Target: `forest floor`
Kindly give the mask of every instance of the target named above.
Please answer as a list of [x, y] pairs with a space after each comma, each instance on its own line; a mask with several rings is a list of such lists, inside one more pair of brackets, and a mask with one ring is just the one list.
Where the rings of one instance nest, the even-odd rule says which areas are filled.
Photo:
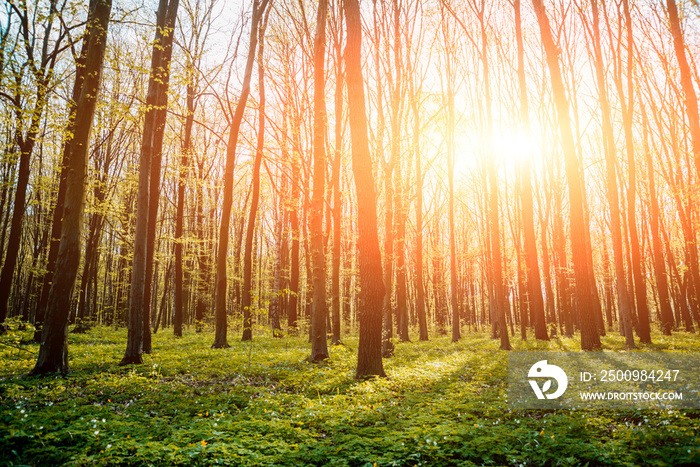
[[[0, 338], [0, 465], [251, 465], [407, 466], [430, 465], [700, 465], [700, 411], [564, 411], [511, 411], [506, 404], [507, 356], [487, 334], [468, 334], [454, 345], [444, 336], [427, 342], [397, 343], [395, 357], [385, 360], [386, 379], [354, 381], [357, 337], [345, 337], [345, 345], [330, 348], [331, 359], [321, 364], [308, 363], [309, 344], [301, 337], [274, 338], [259, 336], [251, 343], [243, 343], [231, 332], [229, 350], [212, 350], [213, 332], [188, 332], [176, 339], [168, 328], [153, 337], [153, 351], [140, 366], [117, 367], [125, 349], [126, 331], [97, 327], [84, 334], [69, 334], [71, 373], [66, 377], [27, 377], [39, 347], [35, 344], [14, 345], [31, 339], [29, 331], [14, 331]], [[680, 333], [670, 338], [654, 334], [654, 344], [640, 350], [700, 351], [698, 336]], [[576, 339], [556, 338], [546, 344], [512, 338], [516, 350], [579, 351]], [[624, 342], [617, 334], [602, 338], [605, 350], [622, 350]]]

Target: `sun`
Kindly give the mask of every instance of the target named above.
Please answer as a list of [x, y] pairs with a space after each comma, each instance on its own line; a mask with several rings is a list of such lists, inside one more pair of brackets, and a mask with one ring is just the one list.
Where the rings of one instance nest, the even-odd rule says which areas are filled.
[[533, 156], [537, 149], [537, 144], [532, 135], [522, 129], [514, 127], [509, 127], [494, 131], [490, 138], [482, 132], [466, 131], [457, 132], [455, 139], [455, 167], [456, 173], [464, 173], [478, 169], [484, 157], [494, 157], [498, 163], [502, 163], [507, 169], [519, 167], [527, 161], [532, 161]]
[[520, 165], [531, 159], [535, 151], [536, 147], [535, 141], [532, 135], [520, 128], [508, 128], [494, 133], [492, 140], [492, 146], [495, 158], [496, 157], [507, 165], [514, 164]]

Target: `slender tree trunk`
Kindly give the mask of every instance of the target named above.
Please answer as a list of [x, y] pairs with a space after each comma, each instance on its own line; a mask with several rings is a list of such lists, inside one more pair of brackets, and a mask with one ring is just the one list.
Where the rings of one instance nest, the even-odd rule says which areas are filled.
[[448, 101], [447, 106], [447, 140], [448, 186], [448, 213], [449, 235], [450, 261], [450, 298], [452, 313], [452, 328], [451, 339], [453, 343], [458, 341], [461, 336], [460, 328], [459, 309], [457, 297], [457, 278], [456, 255], [455, 229], [454, 212], [454, 175], [455, 153], [455, 119], [453, 79], [451, 72], [451, 60], [447, 57], [447, 76], [448, 86], [447, 97]]
[[391, 128], [392, 133], [391, 146], [391, 157], [394, 164], [395, 190], [394, 201], [395, 223], [393, 227], [395, 235], [394, 256], [396, 263], [396, 316], [399, 339], [404, 342], [409, 341], [408, 328], [408, 312], [406, 298], [405, 236], [405, 223], [406, 223], [403, 179], [401, 159], [401, 119], [403, 114], [404, 76], [403, 66], [401, 57], [402, 43], [400, 15], [402, 4], [397, 0], [393, 0], [394, 32], [394, 42], [393, 47], [395, 76], [393, 80], [393, 86], [391, 98], [392, 103]]
[[[377, 158], [380, 162], [383, 172], [384, 198], [384, 231], [383, 254], [383, 280], [386, 291], [383, 300], [383, 316], [382, 353], [385, 358], [393, 356], [394, 349], [393, 336], [393, 307], [392, 303], [393, 285], [393, 254], [394, 244], [393, 205], [394, 201], [393, 178], [394, 165], [395, 161], [392, 157], [393, 153], [390, 152], [388, 162], [385, 158], [384, 151], [385, 116], [384, 111], [384, 91], [382, 63], [385, 52], [381, 47], [381, 36], [380, 31], [384, 26], [381, 16], [384, 12], [377, 9], [384, 3], [373, 2], [373, 15], [375, 58], [375, 73], [377, 82], [376, 97], [377, 114], [376, 147]], [[385, 77], [392, 81], [391, 75]], [[391, 83], [389, 83], [391, 93]]]
[[336, 81], [335, 98], [335, 147], [332, 171], [333, 203], [333, 230], [332, 263], [332, 282], [331, 286], [332, 306], [332, 345], [337, 345], [341, 343], [341, 302], [340, 285], [341, 279], [340, 274], [341, 258], [342, 224], [341, 161], [343, 131], [343, 91], [344, 82], [342, 64], [342, 54], [341, 41], [343, 17], [341, 7], [337, 13], [337, 34], [334, 38], [335, 58], [335, 77]]
[[252, 298], [253, 290], [252, 286], [253, 250], [253, 239], [255, 230], [260, 194], [260, 172], [264, 145], [265, 123], [266, 116], [265, 112], [264, 61], [264, 36], [269, 10], [267, 10], [261, 20], [258, 31], [258, 81], [259, 91], [258, 116], [258, 129], [256, 149], [253, 168], [252, 181], [251, 208], [249, 212], [244, 251], [244, 274], [241, 306], [243, 313], [243, 324], [242, 341], [252, 340]]
[[188, 167], [190, 163], [189, 158], [192, 151], [191, 137], [194, 119], [194, 94], [192, 70], [188, 68], [187, 72], [189, 76], [187, 83], [186, 96], [187, 113], [185, 118], [184, 139], [178, 177], [175, 238], [175, 266], [174, 295], [174, 315], [173, 319], [174, 331], [174, 335], [178, 337], [182, 337], [183, 313], [183, 238], [184, 214], [184, 203], [187, 174]]
[[613, 254], [615, 270], [617, 299], [621, 322], [621, 333], [625, 336], [627, 349], [635, 347], [632, 325], [632, 314], [633, 302], [628, 290], [625, 274], [620, 211], [620, 204], [617, 185], [615, 140], [614, 136], [606, 82], [604, 75], [605, 66], [603, 62], [600, 42], [598, 0], [591, 0], [592, 13], [593, 17], [592, 34], [594, 57], [594, 61], [602, 119], [603, 146], [606, 165], [606, 187], [610, 217], [610, 228], [612, 236]]
[[[542, 285], [537, 256], [537, 250], [534, 220], [531, 154], [526, 154], [522, 169], [521, 203], [523, 230], [523, 239], [525, 254], [525, 261], [527, 284], [528, 308], [534, 321], [535, 333], [535, 338], [541, 340], [548, 340], [542, 292]], [[524, 50], [521, 23], [521, 0], [514, 0], [515, 23], [518, 57], [518, 74], [520, 105], [520, 118], [526, 136], [531, 133], [524, 60]]]
[[360, 279], [360, 308], [359, 312], [360, 330], [356, 379], [374, 376], [385, 377], [382, 361], [382, 310], [381, 306], [385, 292], [382, 276], [381, 255], [379, 247], [377, 220], [376, 195], [369, 144], [362, 65], [361, 45], [362, 37], [362, 23], [359, 0], [345, 0], [344, 4], [347, 29], [347, 44], [345, 54], [349, 117], [352, 148], [352, 163], [358, 203], [358, 244]]
[[[283, 261], [285, 246], [285, 235], [284, 220], [285, 216], [284, 203], [282, 200], [278, 209], [275, 231], [275, 238], [276, 242], [272, 292], [272, 296], [270, 302], [270, 309], [269, 313], [273, 337], [279, 338], [283, 337], [280, 319], [283, 297], [282, 285]], [[280, 189], [280, 198], [284, 197], [283, 189]]]
[[97, 214], [93, 214], [90, 223], [90, 230], [87, 238], [85, 250], [85, 260], [83, 263], [83, 271], [81, 277], [79, 289], [78, 307], [76, 319], [77, 326], [71, 332], [78, 333], [85, 333], [89, 328], [87, 321], [86, 310], [88, 306], [87, 301], [89, 300], [88, 291], [89, 284], [92, 274], [93, 265], [97, 252], [97, 234], [98, 221], [96, 218]]
[[58, 372], [65, 373], [69, 370], [67, 340], [68, 318], [73, 288], [80, 260], [80, 239], [83, 217], [89, 143], [92, 124], [100, 85], [101, 71], [106, 47], [107, 31], [111, 7], [111, 0], [97, 0], [90, 11], [87, 23], [90, 37], [88, 50], [85, 62], [85, 78], [75, 112], [75, 133], [71, 142], [70, 164], [67, 173], [65, 206], [61, 237], [54, 278], [51, 286], [45, 324], [42, 333], [42, 340], [36, 365], [30, 374], [35, 375]]
[[547, 213], [542, 215], [541, 222], [541, 237], [542, 259], [543, 261], [542, 268], [546, 299], [547, 315], [547, 320], [550, 325], [550, 335], [553, 337], [557, 335], [557, 317], [556, 313], [554, 291], [552, 285], [551, 273], [550, 256], [547, 240], [547, 230], [550, 205], [548, 199], [546, 209]]
[[410, 100], [414, 118], [413, 125], [413, 145], [412, 149], [415, 157], [416, 188], [416, 198], [415, 202], [416, 218], [415, 263], [416, 310], [419, 327], [419, 340], [426, 342], [429, 338], [425, 305], [424, 271], [423, 264], [423, 177], [420, 144], [420, 118], [418, 101], [418, 97], [412, 79], [409, 82]]
[[485, 3], [483, 1], [478, 14], [481, 30], [482, 49], [480, 54], [483, 68], [484, 92], [484, 103], [486, 111], [487, 165], [487, 173], [489, 189], [489, 202], [488, 200], [490, 244], [492, 272], [492, 281], [494, 293], [494, 305], [498, 331], [501, 342], [500, 346], [501, 350], [511, 350], [506, 325], [505, 315], [508, 307], [508, 301], [505, 295], [503, 272], [499, 217], [499, 188], [492, 144], [493, 136], [493, 124], [487, 41], [487, 34], [484, 16]]
[[301, 119], [298, 115], [297, 108], [293, 101], [293, 96], [288, 67], [285, 67], [285, 87], [287, 102], [290, 108], [292, 140], [291, 180], [290, 223], [292, 240], [291, 249], [290, 280], [290, 294], [287, 311], [288, 328], [290, 333], [296, 333], [298, 325], [299, 282], [300, 226], [299, 218], [300, 198], [300, 159], [301, 149], [300, 145]]
[[[60, 240], [66, 188], [67, 166], [69, 166], [70, 146], [71, 137], [66, 137], [63, 144], [61, 169], [59, 175], [59, 181], [51, 228], [51, 237], [47, 262], [39, 299], [36, 306], [35, 315], [35, 327], [34, 342], [40, 342], [44, 317], [48, 302], [49, 291], [53, 278]], [[89, 39], [87, 35], [83, 40], [80, 54], [77, 62], [75, 79], [72, 92], [72, 99], [68, 102], [69, 116], [65, 131], [69, 136], [75, 133], [75, 108], [79, 99], [85, 75], [85, 61]], [[4, 245], [4, 241], [0, 241], [0, 245]]]
[[129, 301], [129, 315], [126, 351], [120, 365], [142, 363], [142, 352], [150, 352], [150, 286], [149, 237], [150, 218], [157, 214], [151, 211], [152, 203], [151, 189], [159, 185], [159, 180], [152, 181], [153, 177], [160, 178], [160, 155], [166, 115], [170, 57], [172, 50], [172, 39], [179, 0], [160, 0], [157, 16], [155, 39], [152, 55], [151, 72], [146, 103], [148, 107], [146, 111], [139, 167], [139, 185], [137, 198], [136, 229], [134, 244], [134, 254]]
[[326, 154], [324, 137], [326, 127], [325, 78], [326, 21], [328, 4], [327, 0], [319, 0], [315, 35], [314, 42], [314, 108], [313, 153], [314, 157], [313, 170], [313, 194], [310, 219], [311, 243], [313, 266], [313, 298], [311, 344], [311, 362], [319, 362], [328, 358], [328, 352], [326, 334], [326, 322], [328, 310], [326, 300], [326, 261], [323, 242], [323, 209], [324, 209]]
[[660, 314], [662, 331], [664, 335], [670, 335], [675, 323], [670, 302], [668, 281], [662, 248], [662, 240], [660, 236], [660, 209], [656, 189], [654, 167], [650, 148], [648, 146], [648, 122], [645, 108], [640, 102], [642, 119], [644, 147], [647, 173], [647, 181], [649, 192], [649, 199], [650, 229], [652, 238], [653, 266], [659, 302]]
[[[292, 237], [290, 283], [290, 296], [287, 313], [288, 321], [288, 327], [291, 332], [296, 332], [298, 315], [299, 283], [299, 262], [300, 236], [299, 213], [297, 209], [300, 191], [299, 186], [299, 166], [297, 158], [298, 154], [295, 145], [292, 166], [292, 206], [290, 218]], [[291, 130], [296, 132], [296, 129]]]
[[[227, 314], [226, 309], [227, 287], [227, 274], [226, 261], [228, 254], [229, 233], [233, 195], [233, 176], [236, 160], [236, 149], [242, 120], [250, 90], [250, 84], [257, 47], [259, 23], [270, 0], [254, 0], [253, 4], [249, 47], [242, 88], [231, 123], [229, 137], [227, 145], [224, 181], [224, 190], [219, 239], [216, 262], [215, 301], [215, 316], [216, 328], [213, 348], [225, 348], [229, 347], [227, 340]], [[250, 300], [250, 290], [244, 290], [242, 295]]]
[[620, 99], [626, 148], [628, 172], [627, 209], [627, 222], [629, 235], [631, 258], [632, 273], [634, 285], [634, 296], [636, 300], [636, 315], [638, 323], [637, 330], [641, 343], [651, 344], [649, 314], [646, 289], [646, 282], [642, 272], [642, 253], [639, 243], [639, 238], [636, 221], [636, 172], [637, 164], [635, 160], [635, 144], [633, 131], [634, 117], [634, 44], [631, 17], [628, 0], [622, 0], [625, 23], [627, 30], [627, 100], [625, 97], [620, 75], [617, 86]]
[[165, 323], [165, 319], [160, 320], [163, 316], [163, 312], [165, 308], [169, 291], [169, 287], [171, 275], [171, 271], [172, 263], [169, 263], [164, 276], [164, 290], [163, 294], [161, 298], [160, 304], [154, 326], [153, 335], [157, 333], [159, 326], [161, 322]]
[[162, 42], [162, 51], [158, 82], [159, 88], [157, 96], [158, 102], [156, 109], [154, 134], [152, 139], [150, 177], [148, 217], [146, 248], [146, 262], [142, 334], [143, 338], [143, 352], [150, 355], [152, 349], [151, 338], [151, 303], [156, 303], [151, 300], [151, 295], [153, 287], [153, 269], [156, 240], [157, 218], [160, 198], [162, 154], [163, 141], [167, 111], [167, 97], [170, 75], [169, 70], [172, 52], [172, 45], [179, 0], [169, 0], [165, 25], [166, 30], [163, 35]]
[[592, 259], [588, 253], [586, 242], [586, 232], [588, 228], [585, 222], [584, 203], [585, 192], [582, 187], [581, 172], [572, 131], [567, 98], [558, 58], [558, 51], [552, 35], [543, 0], [532, 0], [537, 18], [550, 74], [554, 102], [557, 110], [557, 117], [563, 149], [569, 193], [570, 215], [570, 235], [572, 247], [574, 272], [576, 288], [576, 303], [581, 325], [581, 342], [582, 350], [593, 350], [601, 347], [597, 326], [593, 287], [590, 280], [589, 267]]
[[196, 231], [199, 244], [197, 251], [197, 256], [199, 267], [197, 278], [196, 303], [195, 310], [195, 326], [197, 332], [201, 332], [203, 325], [207, 308], [207, 304], [211, 298], [210, 276], [211, 264], [211, 244], [208, 233], [205, 233], [204, 226], [205, 222], [204, 209], [203, 182], [204, 176], [202, 166], [198, 164], [200, 168], [199, 180], [196, 186], [196, 214], [195, 218], [197, 227]]

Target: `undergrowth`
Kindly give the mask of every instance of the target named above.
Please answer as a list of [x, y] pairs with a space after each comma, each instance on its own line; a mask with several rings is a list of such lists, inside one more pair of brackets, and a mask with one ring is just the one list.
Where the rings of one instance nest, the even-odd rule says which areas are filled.
[[[355, 381], [354, 372], [357, 338], [345, 337], [345, 345], [330, 347], [330, 359], [322, 364], [308, 363], [309, 345], [303, 337], [272, 338], [260, 335], [251, 344], [230, 340], [231, 349], [212, 350], [213, 333], [188, 331], [183, 338], [174, 338], [167, 328], [153, 337], [153, 351], [140, 366], [117, 367], [126, 343], [126, 331], [97, 327], [84, 334], [70, 334], [71, 373], [66, 377], [28, 377], [39, 347], [30, 342], [31, 330], [12, 330], [0, 340], [0, 465], [121, 465], [368, 466], [538, 465], [700, 465], [699, 411], [513, 411], [506, 406], [506, 353], [484, 333], [468, 334], [454, 345], [444, 336], [425, 342], [396, 343], [395, 357], [385, 360], [386, 379]], [[641, 347], [639, 351], [660, 350], [699, 351], [700, 341], [695, 335], [679, 333], [670, 338], [654, 334], [654, 344]], [[576, 339], [556, 338], [547, 343], [512, 339], [515, 350], [579, 351]], [[618, 335], [602, 338], [605, 350], [623, 349], [624, 342]]]

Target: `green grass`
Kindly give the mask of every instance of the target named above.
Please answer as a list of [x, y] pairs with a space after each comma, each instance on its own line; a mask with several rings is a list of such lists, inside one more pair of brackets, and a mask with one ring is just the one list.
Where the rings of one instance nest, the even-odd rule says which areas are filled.
[[[277, 339], [257, 335], [252, 344], [238, 342], [238, 335], [230, 336], [231, 349], [212, 351], [213, 334], [188, 332], [178, 340], [167, 329], [154, 336], [154, 350], [141, 366], [119, 367], [127, 332], [98, 327], [83, 335], [70, 334], [71, 373], [66, 377], [28, 378], [38, 347], [27, 343], [21, 348], [0, 346], [0, 465], [329, 465], [334, 466], [499, 465], [700, 465], [699, 411], [511, 411], [506, 404], [506, 352], [498, 351], [498, 342], [483, 334], [469, 334], [455, 345], [447, 337], [397, 345], [395, 357], [384, 360], [388, 379], [357, 381], [353, 380], [357, 338], [345, 337], [345, 345], [330, 348], [331, 360], [319, 365], [308, 363], [309, 345], [300, 337]], [[681, 333], [669, 338], [654, 334], [654, 344], [640, 350], [673, 349], [687, 351], [700, 351], [699, 337]], [[579, 350], [577, 340], [557, 338], [546, 344], [512, 339], [517, 350]], [[0, 340], [8, 346], [29, 338], [29, 331], [13, 331]], [[622, 349], [624, 343], [618, 335], [603, 338], [604, 349]]]

